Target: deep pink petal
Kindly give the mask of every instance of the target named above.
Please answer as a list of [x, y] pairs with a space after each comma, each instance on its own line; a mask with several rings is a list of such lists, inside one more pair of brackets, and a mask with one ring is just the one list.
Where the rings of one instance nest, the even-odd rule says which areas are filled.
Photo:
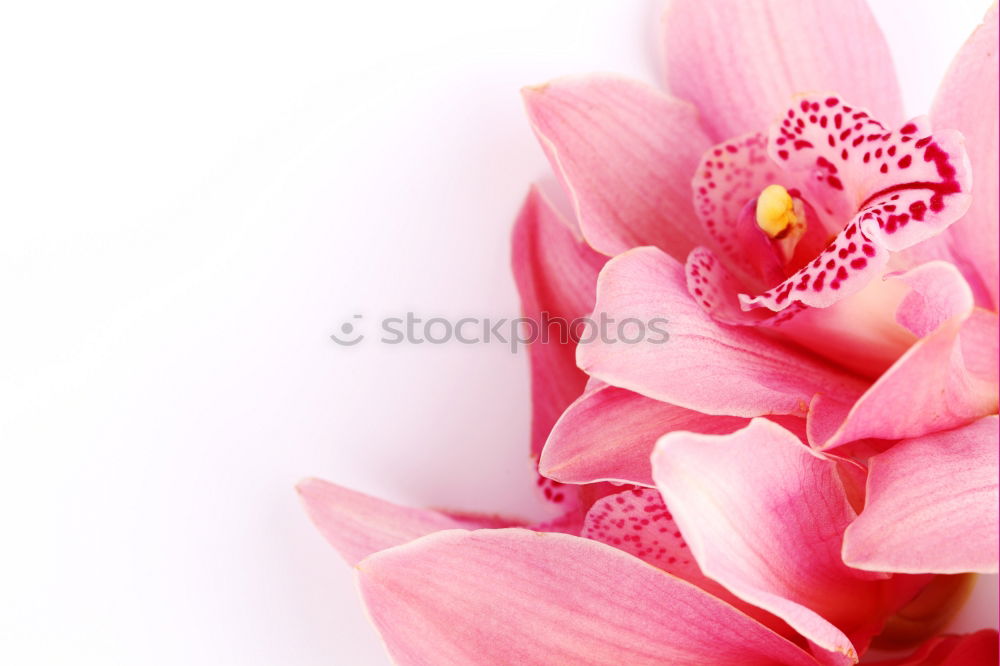
[[781, 121], [772, 126], [768, 146], [775, 160], [808, 181], [806, 196], [816, 207], [848, 223], [820, 255], [780, 284], [756, 296], [740, 295], [744, 307], [765, 307], [778, 312], [797, 301], [813, 307], [826, 307], [861, 290], [882, 273], [891, 252], [903, 250], [942, 232], [965, 213], [971, 201], [971, 170], [961, 134], [945, 128], [932, 134], [925, 119], [914, 119], [892, 132], [862, 109], [847, 104], [835, 95], [802, 96]]
[[306, 479], [296, 486], [310, 518], [323, 536], [349, 564], [354, 564], [372, 553], [404, 543], [439, 530], [480, 527], [502, 527], [512, 525], [512, 521], [495, 517], [466, 515], [462, 516], [450, 515], [437, 511], [404, 507], [318, 479]]
[[883, 661], [871, 662], [871, 666], [995, 666], [998, 662], [998, 639], [997, 630], [985, 629], [974, 633], [963, 635], [944, 635], [931, 638], [907, 657]]
[[983, 416], [996, 413], [998, 405], [998, 370], [998, 320], [994, 313], [976, 309], [963, 321], [962, 317], [953, 317], [915, 344], [848, 409], [843, 403], [828, 402], [821, 396], [809, 409], [809, 441], [820, 449], [829, 449], [865, 438], [898, 439], [914, 437], [967, 424]]
[[983, 25], [976, 30], [957, 55], [942, 84], [932, 109], [931, 116], [935, 126], [955, 128], [965, 135], [974, 176], [972, 205], [962, 220], [949, 229], [939, 243], [963, 270], [977, 291], [986, 291], [980, 304], [995, 310], [1000, 304], [998, 293], [998, 257], [1000, 242], [998, 236], [1000, 209], [998, 205], [1000, 182], [997, 157], [1000, 147], [998, 136], [998, 48], [998, 9], [995, 3], [988, 11]]
[[997, 572], [999, 532], [998, 495], [998, 447], [1000, 443], [997, 416], [989, 416], [963, 428], [903, 441], [870, 460], [865, 509], [846, 531], [843, 550], [844, 561], [851, 566], [867, 570], [918, 573]]
[[892, 123], [903, 119], [901, 98], [889, 49], [864, 0], [762, 0], [758, 3], [728, 0], [673, 0], [663, 18], [668, 90], [678, 97], [695, 102], [713, 136], [719, 139], [761, 129], [777, 116], [793, 94], [813, 90], [834, 90], [865, 105]]
[[554, 321], [561, 317], [565, 326], [557, 322], [546, 328], [547, 341], [541, 339], [529, 345], [528, 350], [531, 365], [532, 415], [531, 453], [537, 457], [554, 423], [564, 409], [583, 392], [588, 377], [575, 366], [575, 345], [569, 337], [569, 322], [592, 312], [596, 295], [597, 274], [607, 259], [589, 248], [579, 236], [570, 212], [558, 210], [552, 197], [533, 185], [517, 219], [513, 233], [512, 254], [513, 271], [521, 300], [522, 314], [541, 325], [549, 323], [543, 312]]
[[512, 530], [445, 531], [369, 557], [358, 565], [361, 590], [371, 615], [397, 665], [465, 666], [507, 664], [565, 665], [656, 664], [741, 666], [815, 663], [805, 652], [720, 600], [613, 547], [578, 537]]
[[589, 483], [597, 481], [617, 481], [649, 486], [653, 485], [649, 457], [658, 438], [669, 431], [680, 430], [708, 433], [730, 433], [746, 425], [747, 419], [725, 416], [710, 416], [645, 397], [639, 394], [613, 386], [604, 385], [585, 394], [568, 408], [553, 429], [542, 453], [539, 466], [544, 475], [564, 483]]
[[584, 236], [593, 248], [610, 256], [639, 245], [655, 245], [681, 259], [693, 247], [706, 239], [692, 208], [689, 182], [700, 157], [711, 143], [700, 127], [696, 111], [688, 104], [673, 99], [644, 84], [621, 77], [604, 75], [557, 80], [536, 88], [526, 88], [523, 93], [529, 119], [555, 171], [573, 200]]
[[[820, 393], [835, 401], [851, 405], [864, 388], [863, 382], [804, 353], [785, 347], [751, 329], [719, 325], [688, 295], [683, 265], [655, 248], [638, 248], [612, 259], [599, 276], [595, 320], [605, 315], [619, 324], [629, 317], [647, 323], [656, 320], [669, 334], [667, 341], [647, 330], [646, 341], [630, 344], [619, 338], [612, 324], [608, 340], [584, 341], [578, 348], [578, 364], [590, 374], [606, 382], [668, 403], [708, 414], [724, 414], [748, 417], [766, 414], [804, 414], [813, 395]], [[634, 340], [634, 332], [627, 329], [623, 331]]]
[[653, 457], [653, 477], [703, 572], [741, 598], [779, 616], [819, 648], [853, 661], [884, 620], [883, 581], [845, 566], [840, 557], [843, 530], [855, 517], [836, 463], [810, 450], [787, 430], [765, 419], [755, 419], [747, 428], [730, 435], [667, 434], [658, 442]]

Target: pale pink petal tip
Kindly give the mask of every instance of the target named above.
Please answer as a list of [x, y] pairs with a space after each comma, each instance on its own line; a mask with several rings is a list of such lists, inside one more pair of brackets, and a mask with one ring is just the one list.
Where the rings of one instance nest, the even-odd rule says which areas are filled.
[[372, 553], [402, 544], [435, 531], [458, 528], [505, 525], [509, 522], [487, 517], [454, 517], [436, 511], [400, 506], [320, 479], [306, 479], [297, 484], [296, 488], [310, 518], [322, 535], [349, 564], [354, 564]]
[[610, 256], [639, 245], [656, 245], [680, 258], [705, 238], [694, 216], [689, 187], [692, 172], [710, 141], [702, 130], [696, 110], [689, 104], [672, 98], [648, 85], [619, 76], [595, 75], [565, 78], [522, 91], [529, 120], [552, 166], [574, 204], [584, 236], [593, 248]]

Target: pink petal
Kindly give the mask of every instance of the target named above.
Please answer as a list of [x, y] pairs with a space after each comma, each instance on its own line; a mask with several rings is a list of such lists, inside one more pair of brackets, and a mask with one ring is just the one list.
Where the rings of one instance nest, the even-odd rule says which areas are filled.
[[990, 416], [962, 428], [903, 441], [870, 460], [865, 509], [846, 531], [843, 550], [844, 561], [851, 566], [865, 570], [919, 573], [997, 572], [999, 531], [998, 455], [998, 417]]
[[1000, 360], [998, 349], [998, 322], [995, 314], [977, 308], [967, 318], [953, 317], [915, 344], [848, 409], [843, 402], [827, 402], [822, 396], [809, 408], [809, 440], [813, 445], [825, 450], [864, 438], [895, 439], [914, 437], [967, 424], [985, 415], [996, 413], [998, 405], [998, 364]]
[[853, 662], [883, 621], [883, 584], [872, 575], [845, 567], [840, 556], [843, 529], [855, 518], [835, 462], [813, 452], [789, 432], [771, 421], [756, 419], [744, 429], [730, 435], [667, 434], [658, 442], [653, 457], [653, 477], [703, 572], [741, 598], [780, 617], [819, 648]]
[[954, 317], [963, 317], [970, 313], [974, 305], [973, 293], [965, 279], [954, 265], [941, 261], [932, 261], [905, 272], [890, 276], [907, 284], [911, 289], [897, 309], [895, 315], [898, 322], [919, 337], [924, 337], [932, 333], [943, 324]]
[[910, 655], [904, 658], [884, 661], [871, 662], [872, 666], [996, 666], [998, 659], [998, 636], [996, 630], [986, 629], [974, 633], [963, 635], [949, 635], [937, 636], [927, 641]]
[[938, 93], [931, 114], [935, 126], [956, 128], [965, 135], [974, 177], [972, 206], [961, 221], [949, 229], [941, 243], [947, 247], [976, 288], [986, 291], [986, 296], [980, 304], [995, 310], [1000, 304], [998, 293], [998, 255], [1000, 244], [997, 220], [1000, 216], [997, 154], [1000, 150], [997, 125], [998, 109], [998, 11], [995, 3], [987, 12], [983, 25], [976, 30], [958, 54], [947, 74]]
[[511, 530], [447, 531], [371, 556], [358, 565], [360, 585], [370, 613], [397, 665], [465, 666], [507, 664], [598, 665], [710, 664], [731, 665], [816, 664], [805, 652], [718, 599], [619, 550], [591, 540], [571, 536]]
[[584, 236], [593, 248], [610, 256], [639, 245], [655, 245], [680, 258], [695, 245], [703, 242], [705, 237], [693, 212], [689, 186], [698, 159], [710, 143], [699, 124], [696, 111], [688, 104], [673, 99], [644, 84], [621, 77], [603, 75], [558, 80], [536, 88], [526, 88], [523, 93], [530, 121], [555, 171], [573, 200]]
[[673, 0], [663, 19], [668, 89], [676, 96], [695, 102], [713, 136], [721, 139], [765, 127], [797, 92], [833, 89], [873, 109], [880, 116], [894, 122], [903, 119], [901, 98], [888, 47], [864, 0], [762, 0], [758, 2], [728, 2], [724, 0]]
[[[543, 313], [552, 318], [561, 318], [568, 323], [591, 312], [595, 302], [597, 274], [607, 259], [588, 247], [579, 236], [571, 216], [557, 209], [551, 198], [536, 185], [530, 191], [517, 219], [513, 234], [512, 261], [514, 274], [520, 296], [523, 315], [542, 325], [547, 321]], [[531, 452], [538, 455], [552, 427], [564, 409], [583, 392], [588, 377], [576, 367], [575, 344], [568, 336], [569, 326], [552, 325], [545, 330], [551, 335], [547, 342], [540, 340], [529, 345], [528, 351], [531, 364], [532, 416]], [[560, 339], [561, 332], [568, 334], [565, 340]]]
[[355, 564], [372, 553], [402, 544], [435, 531], [460, 528], [503, 527], [513, 525], [513, 521], [495, 517], [467, 515], [448, 515], [436, 511], [404, 507], [318, 479], [306, 479], [299, 483], [296, 487], [310, 518], [323, 536], [349, 564]]
[[565, 483], [589, 483], [597, 481], [617, 481], [649, 486], [653, 485], [649, 458], [657, 438], [668, 432], [679, 430], [709, 433], [727, 433], [735, 431], [747, 423], [746, 419], [724, 416], [710, 416], [645, 397], [607, 384], [585, 394], [569, 407], [554, 428], [543, 450], [539, 466], [543, 475]]
[[667, 319], [665, 326], [670, 338], [663, 342], [650, 333], [643, 342], [629, 344], [619, 339], [584, 341], [578, 348], [578, 364], [589, 374], [606, 382], [678, 406], [705, 413], [748, 417], [765, 414], [803, 414], [815, 393], [821, 393], [838, 402], [850, 405], [862, 391], [865, 383], [804, 353], [786, 347], [750, 329], [720, 325], [688, 296], [684, 268], [675, 260], [655, 248], [638, 248], [616, 257], [605, 266], [599, 278], [595, 318], [606, 316], [619, 323], [629, 317], [645, 322]]
[[882, 273], [890, 251], [904, 250], [941, 232], [963, 215], [970, 205], [971, 171], [961, 135], [952, 130], [939, 130], [932, 135], [925, 119], [914, 119], [892, 133], [862, 109], [848, 105], [835, 95], [803, 96], [771, 130], [768, 146], [775, 160], [809, 181], [806, 195], [816, 207], [850, 222], [818, 257], [782, 283], [757, 296], [740, 296], [745, 307], [763, 307], [778, 311], [797, 301], [813, 307], [826, 307], [857, 292]]

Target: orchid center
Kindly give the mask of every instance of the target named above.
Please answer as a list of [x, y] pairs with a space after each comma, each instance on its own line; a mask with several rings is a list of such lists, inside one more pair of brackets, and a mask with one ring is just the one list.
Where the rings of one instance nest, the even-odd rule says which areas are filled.
[[756, 220], [758, 227], [774, 240], [783, 237], [798, 223], [798, 217], [795, 212], [795, 206], [793, 198], [783, 186], [776, 184], [770, 184], [759, 195], [756, 205]]
[[[806, 239], [808, 223], [812, 213], [808, 205], [800, 198], [797, 190], [790, 191], [778, 184], [770, 184], [762, 190], [754, 203], [750, 204], [747, 214], [753, 216], [752, 221], [746, 221], [766, 238], [771, 249], [785, 273], [792, 272], [799, 269], [804, 262], [810, 261], [818, 249], [815, 237], [805, 243], [799, 243]], [[818, 226], [810, 236], [815, 236], [823, 231]]]

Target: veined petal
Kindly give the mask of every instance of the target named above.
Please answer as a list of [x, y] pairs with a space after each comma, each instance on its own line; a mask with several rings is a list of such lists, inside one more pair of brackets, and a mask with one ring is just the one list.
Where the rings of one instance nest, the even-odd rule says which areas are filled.
[[695, 103], [715, 139], [734, 136], [766, 126], [794, 94], [812, 90], [835, 90], [872, 108], [879, 116], [895, 123], [902, 119], [902, 102], [888, 46], [864, 0], [762, 0], [754, 3], [737, 0], [672, 0], [663, 18], [667, 87], [672, 94]]
[[462, 666], [516, 664], [604, 666], [611, 663], [746, 666], [784, 664], [815, 665], [815, 661], [799, 648], [718, 599], [615, 548], [591, 540], [565, 535], [506, 530], [447, 531], [371, 556], [358, 565], [360, 585], [372, 619], [382, 635], [395, 662], [401, 666]]
[[404, 543], [433, 532], [457, 528], [504, 527], [512, 525], [513, 521], [487, 516], [453, 516], [437, 511], [405, 507], [318, 479], [305, 479], [296, 486], [310, 518], [322, 535], [349, 564], [355, 564], [372, 553]]
[[850, 566], [866, 570], [917, 573], [997, 572], [1000, 513], [998, 509], [998, 478], [1000, 474], [998, 417], [989, 416], [965, 427], [900, 442], [870, 459], [865, 508], [846, 531], [843, 548], [844, 561]]
[[851, 405], [864, 388], [864, 382], [805, 353], [781, 345], [751, 329], [720, 325], [688, 295], [683, 265], [655, 248], [636, 248], [609, 261], [599, 277], [595, 320], [604, 315], [618, 323], [630, 318], [645, 322], [664, 317], [669, 338], [661, 343], [644, 341], [632, 344], [616, 339], [585, 341], [578, 346], [577, 363], [589, 374], [606, 382], [661, 401], [703, 413], [749, 417], [770, 414], [804, 414], [812, 397], [820, 392], [832, 400]]
[[997, 122], [998, 113], [998, 10], [995, 2], [987, 13], [983, 24], [972, 35], [955, 58], [938, 92], [930, 115], [936, 127], [954, 127], [965, 135], [974, 176], [972, 205], [963, 218], [949, 229], [940, 240], [935, 238], [931, 244], [944, 246], [977, 290], [984, 290], [986, 294], [979, 304], [994, 310], [1000, 305], [998, 294], [1000, 241], [997, 220], [1000, 215], [999, 199], [1000, 179], [998, 172], [997, 156], [1000, 151]]
[[781, 121], [772, 126], [768, 147], [776, 161], [806, 179], [813, 204], [840, 219], [851, 220], [818, 257], [780, 284], [756, 296], [740, 295], [743, 306], [781, 310], [798, 301], [813, 307], [826, 307], [857, 292], [882, 273], [890, 252], [906, 249], [943, 231], [965, 213], [971, 202], [971, 170], [961, 134], [947, 128], [931, 134], [927, 119], [913, 119], [893, 133], [862, 109], [848, 105], [835, 95], [803, 96]]
[[532, 415], [531, 454], [538, 455], [552, 427], [564, 409], [583, 392], [588, 377], [575, 364], [575, 343], [569, 338], [571, 321], [591, 313], [595, 302], [597, 275], [607, 258], [593, 250], [580, 238], [571, 211], [560, 211], [549, 195], [536, 185], [531, 188], [515, 224], [512, 241], [512, 267], [521, 300], [522, 315], [543, 326], [550, 317], [555, 323], [546, 329], [549, 338], [537, 340], [527, 347], [531, 366]]
[[622, 77], [605, 75], [562, 79], [538, 87], [524, 89], [523, 95], [530, 121], [553, 168], [573, 201], [584, 237], [593, 248], [610, 256], [640, 245], [655, 245], [681, 259], [694, 246], [706, 239], [694, 213], [689, 190], [690, 179], [701, 155], [711, 144], [701, 128], [693, 106], [671, 98], [644, 84]]
[[746, 425], [747, 419], [725, 416], [711, 416], [648, 398], [628, 390], [608, 385], [604, 385], [583, 395], [567, 409], [555, 426], [543, 450], [539, 465], [541, 473], [560, 482], [578, 484], [599, 481], [616, 481], [648, 486], [653, 486], [649, 458], [656, 440], [665, 433], [677, 430], [711, 433], [730, 433]]
[[744, 429], [730, 435], [667, 434], [658, 441], [653, 457], [653, 477], [703, 572], [746, 601], [776, 614], [819, 648], [852, 662], [885, 620], [884, 580], [846, 567], [840, 557], [843, 530], [855, 517], [835, 461], [813, 452], [788, 431], [768, 420], [756, 419]]

